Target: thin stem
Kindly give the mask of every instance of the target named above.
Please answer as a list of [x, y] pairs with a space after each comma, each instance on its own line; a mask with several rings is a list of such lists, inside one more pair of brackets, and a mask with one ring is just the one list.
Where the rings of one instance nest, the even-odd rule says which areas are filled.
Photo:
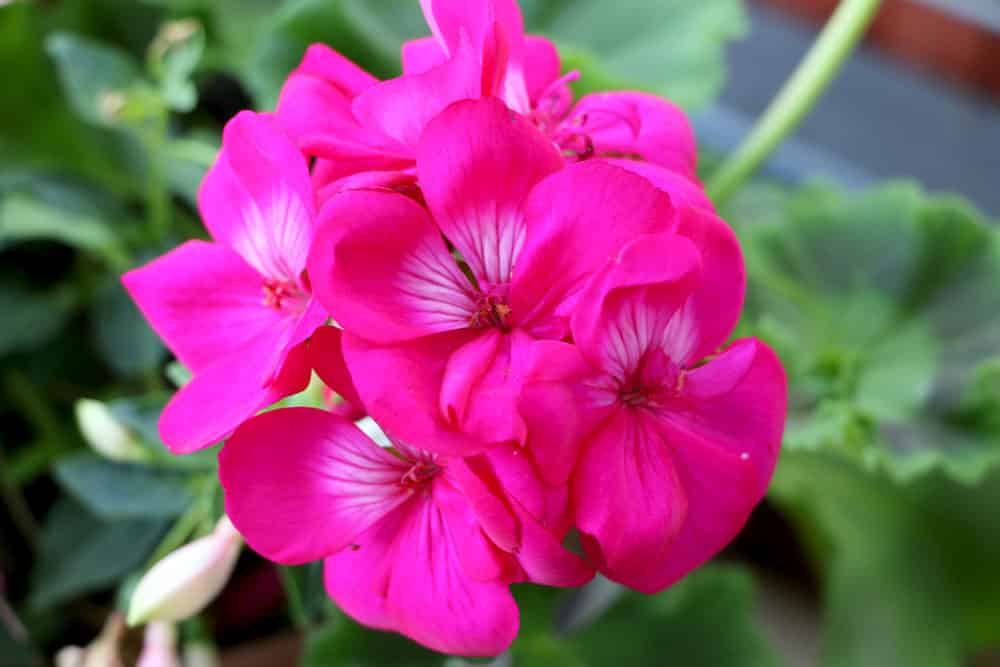
[[291, 568], [286, 566], [277, 566], [277, 567], [286, 596], [289, 610], [289, 614], [294, 625], [298, 628], [308, 628], [310, 621], [309, 615], [305, 607], [304, 598]]
[[877, 12], [882, 0], [842, 0], [808, 53], [757, 122], [747, 138], [710, 179], [707, 187], [709, 195], [718, 206], [724, 203], [750, 177], [781, 143], [784, 138], [796, 129], [840, 69]]

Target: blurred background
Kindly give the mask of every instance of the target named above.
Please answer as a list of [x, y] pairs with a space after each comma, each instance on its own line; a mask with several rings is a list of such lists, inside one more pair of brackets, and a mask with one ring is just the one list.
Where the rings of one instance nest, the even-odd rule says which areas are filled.
[[[589, 665], [947, 667], [1000, 665], [1000, 238], [1000, 0], [885, 0], [863, 43], [795, 135], [774, 154], [753, 182], [719, 207], [743, 239], [751, 283], [741, 333], [761, 336], [778, 350], [789, 371], [792, 397], [788, 433], [773, 489], [738, 540], [721, 557], [667, 592], [647, 598], [602, 581], [568, 594], [521, 586], [522, 636], [498, 665]], [[400, 42], [426, 33], [416, 0], [0, 0], [0, 410], [0, 667], [47, 665], [62, 646], [90, 644], [145, 569], [172, 549], [209, 531], [221, 507], [212, 454], [177, 459], [167, 455], [156, 433], [157, 412], [184, 376], [119, 287], [118, 275], [186, 239], [204, 235], [194, 204], [198, 183], [213, 159], [224, 122], [242, 108], [272, 109], [282, 82], [310, 42], [326, 42], [382, 78], [397, 74]], [[799, 61], [837, 2], [828, 0], [523, 0], [527, 26], [558, 41], [566, 68], [583, 72], [577, 91], [635, 87], [662, 94], [688, 109], [699, 136], [705, 179], [748, 131]], [[351, 623], [325, 600], [317, 567], [277, 570], [245, 550], [224, 593], [199, 617], [180, 626], [181, 645], [215, 645], [226, 667], [289, 665], [460, 665]], [[138, 652], [142, 631], [131, 631], [122, 644], [127, 663]]]

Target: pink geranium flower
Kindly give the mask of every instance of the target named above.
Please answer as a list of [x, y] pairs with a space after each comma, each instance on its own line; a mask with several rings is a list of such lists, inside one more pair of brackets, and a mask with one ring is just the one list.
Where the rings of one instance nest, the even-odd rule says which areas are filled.
[[565, 492], [552, 491], [540, 483], [530, 461], [515, 447], [501, 448], [467, 460], [444, 457], [395, 441], [393, 450], [380, 448], [351, 423], [327, 412], [306, 408], [288, 408], [265, 413], [244, 424], [225, 445], [220, 454], [220, 475], [226, 495], [226, 511], [251, 547], [272, 560], [293, 565], [324, 558], [326, 589], [341, 608], [359, 622], [379, 629], [397, 631], [433, 649], [446, 653], [475, 656], [500, 654], [512, 642], [518, 631], [518, 610], [508, 587], [512, 582], [527, 581], [560, 586], [582, 585], [594, 571], [576, 556], [562, 548], [559, 541], [568, 528]]
[[[640, 234], [675, 231], [703, 235], [699, 220], [726, 227], [707, 212], [692, 211], [683, 218], [667, 196], [645, 179], [599, 160], [564, 166], [559, 150], [530, 123], [495, 99], [457, 102], [426, 127], [418, 150], [417, 169], [428, 210], [409, 198], [386, 190], [341, 193], [328, 204], [309, 261], [309, 272], [317, 297], [344, 329], [343, 351], [361, 399], [374, 418], [407, 442], [422, 442], [439, 453], [465, 455], [499, 443], [523, 440], [524, 426], [515, 407], [525, 349], [536, 338], [562, 339], [568, 332], [568, 315], [582, 284], [627, 242]], [[739, 254], [730, 233], [725, 252]]]
[[[519, 401], [529, 432], [528, 444], [550, 484], [559, 484], [571, 477], [572, 506], [585, 550], [605, 576], [647, 593], [659, 591], [704, 562], [734, 538], [766, 490], [778, 456], [786, 409], [786, 381], [780, 362], [765, 345], [754, 339], [740, 340], [716, 354], [736, 324], [744, 293], [743, 265], [738, 256], [719, 262], [728, 252], [704, 253], [681, 235], [637, 237], [591, 279], [579, 298], [571, 321], [573, 344], [537, 340], [529, 353], [533, 361]], [[716, 228], [701, 244], [702, 250], [728, 245], [728, 235]]]
[[161, 416], [159, 432], [174, 453], [185, 453], [219, 442], [248, 417], [281, 398], [306, 388], [310, 370], [303, 342], [328, 316], [313, 298], [304, 271], [317, 213], [305, 158], [270, 116], [243, 111], [226, 125], [220, 155], [203, 182], [199, 195], [200, 210], [213, 242], [189, 241], [146, 265], [122, 276], [123, 283], [154, 329], [195, 377], [173, 397]]

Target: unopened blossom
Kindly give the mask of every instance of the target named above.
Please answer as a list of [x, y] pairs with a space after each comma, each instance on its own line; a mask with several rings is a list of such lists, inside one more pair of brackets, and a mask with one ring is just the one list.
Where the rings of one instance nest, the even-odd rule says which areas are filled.
[[[693, 243], [678, 234], [637, 237], [588, 281], [570, 321], [573, 345], [555, 341], [537, 341], [530, 352], [533, 361], [519, 401], [529, 429], [529, 446], [553, 484], [570, 479], [572, 507], [585, 551], [605, 576], [647, 593], [658, 592], [710, 558], [735, 537], [767, 489], [778, 456], [786, 411], [787, 390], [784, 372], [776, 356], [760, 340], [742, 339], [719, 351], [736, 324], [744, 293], [743, 263], [715, 261], [727, 251], [701, 253]], [[720, 230], [702, 244], [703, 249], [731, 244]]]
[[120, 655], [120, 645], [125, 633], [125, 620], [122, 614], [116, 612], [109, 615], [98, 637], [86, 647], [68, 646], [61, 649], [55, 656], [56, 667], [125, 667]]
[[86, 442], [95, 451], [104, 457], [116, 461], [140, 461], [148, 458], [148, 454], [143, 448], [135, 434], [116, 418], [105, 403], [92, 399], [79, 399], [74, 407], [77, 424]]
[[559, 586], [579, 586], [594, 574], [590, 567], [559, 544], [568, 527], [565, 494], [542, 485], [531, 462], [515, 447], [501, 447], [474, 458], [443, 457], [393, 439], [393, 451], [377, 445], [351, 423], [329, 412], [308, 408], [285, 408], [261, 414], [241, 426], [220, 452], [220, 475], [226, 496], [226, 510], [254, 550], [279, 563], [297, 564], [324, 559], [326, 589], [342, 610], [360, 622], [377, 629], [397, 631], [433, 649], [447, 653], [475, 656], [498, 654], [507, 648], [518, 631], [518, 611], [508, 585], [523, 580]]
[[242, 546], [242, 538], [224, 514], [211, 534], [193, 541], [174, 551], [155, 564], [140, 580], [133, 593], [128, 612], [129, 625], [136, 625], [154, 621], [176, 622], [186, 619], [200, 612], [219, 594], [231, 576]]
[[189, 241], [150, 263], [123, 276], [124, 285], [154, 329], [195, 377], [172, 398], [160, 420], [161, 437], [174, 453], [187, 453], [219, 442], [248, 417], [281, 398], [304, 389], [310, 380], [303, 342], [327, 316], [312, 298], [309, 282], [304, 272], [317, 213], [306, 159], [272, 117], [243, 111], [226, 125], [221, 153], [200, 187], [199, 202], [202, 218], [214, 241]]
[[[705, 210], [675, 206], [669, 196], [646, 179], [610, 163], [597, 161], [566, 165], [557, 148], [537, 128], [496, 99], [457, 102], [428, 125], [421, 138], [416, 167], [427, 208], [401, 194], [383, 189], [348, 192], [335, 196], [325, 208], [309, 260], [309, 273], [317, 297], [343, 329], [342, 353], [361, 400], [376, 421], [405, 441], [422, 443], [440, 453], [466, 455], [499, 443], [524, 440], [524, 426], [515, 406], [526, 348], [536, 338], [562, 339], [569, 333], [568, 319], [583, 283], [626, 243], [639, 234], [678, 232], [699, 241], [707, 226], [724, 225]], [[310, 356], [324, 356], [323, 339], [316, 339]]]
[[136, 663], [136, 667], [182, 667], [177, 650], [177, 632], [173, 624], [165, 622], [154, 622], [146, 626], [142, 650]]

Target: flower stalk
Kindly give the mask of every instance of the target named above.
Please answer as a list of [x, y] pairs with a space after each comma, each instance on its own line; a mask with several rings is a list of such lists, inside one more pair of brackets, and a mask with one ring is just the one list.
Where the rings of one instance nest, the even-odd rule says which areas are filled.
[[720, 207], [748, 180], [789, 134], [796, 129], [836, 75], [877, 13], [882, 0], [842, 0], [811, 48], [760, 118], [744, 141], [709, 180], [707, 187], [710, 198]]

